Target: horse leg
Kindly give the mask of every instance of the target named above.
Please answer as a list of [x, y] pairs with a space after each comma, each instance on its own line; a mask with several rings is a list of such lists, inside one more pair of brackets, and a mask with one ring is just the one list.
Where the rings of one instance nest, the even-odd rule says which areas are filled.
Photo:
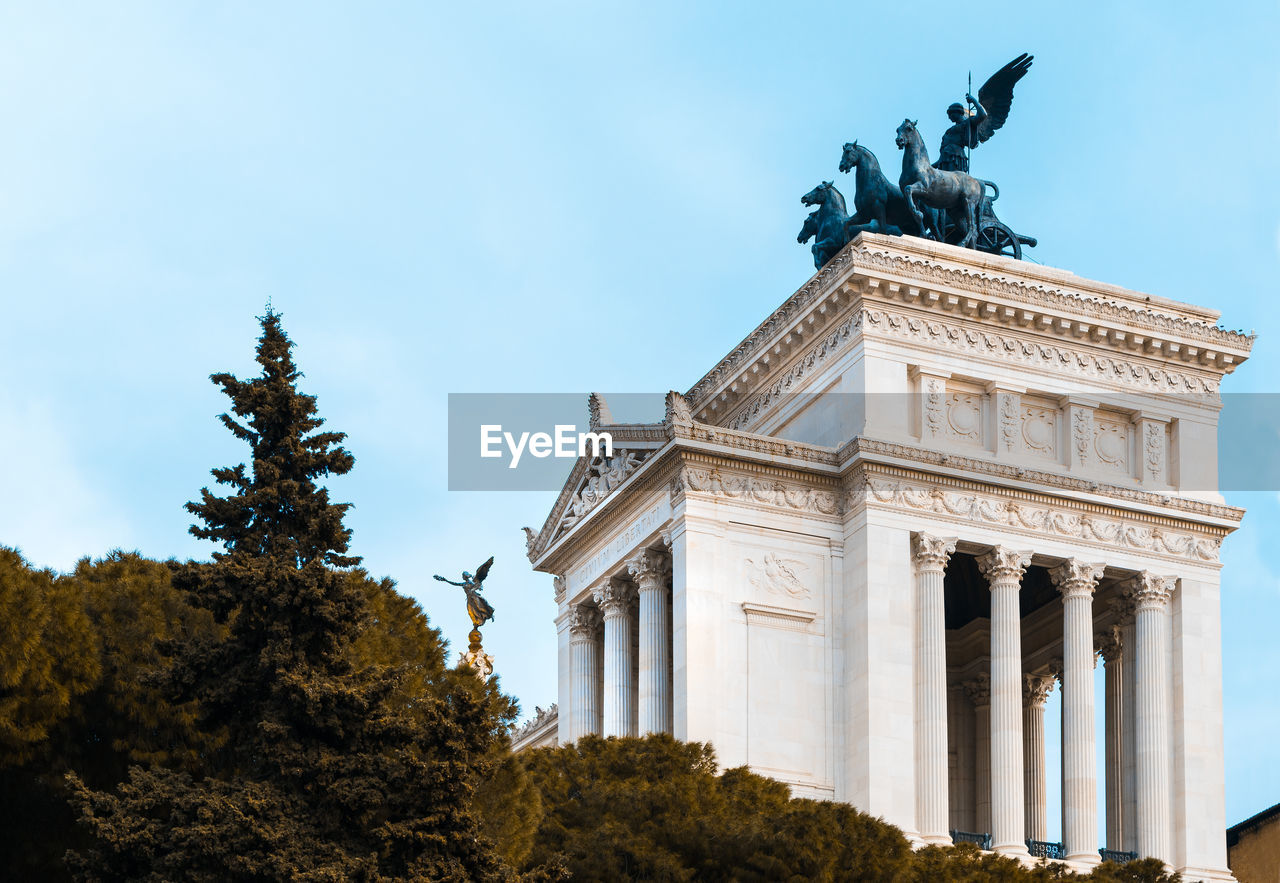
[[918, 225], [922, 232], [926, 229], [924, 215], [916, 204], [915, 195], [915, 190], [917, 185], [913, 183], [908, 185], [902, 189], [903, 195]]
[[976, 247], [976, 243], [978, 227], [977, 218], [977, 207], [976, 202], [971, 199], [966, 202], [964, 215], [966, 222], [966, 228], [962, 246], [968, 248]]
[[879, 224], [879, 232], [888, 236], [889, 230], [889, 225], [887, 217], [887, 200], [879, 202], [876, 206], [876, 215], [875, 219]]

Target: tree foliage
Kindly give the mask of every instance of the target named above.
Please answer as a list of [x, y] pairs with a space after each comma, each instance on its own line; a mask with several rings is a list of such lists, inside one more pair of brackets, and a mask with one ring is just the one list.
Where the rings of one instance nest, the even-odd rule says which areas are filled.
[[1029, 867], [1012, 858], [981, 852], [970, 844], [912, 851], [903, 832], [846, 804], [790, 798], [788, 786], [738, 767], [718, 774], [714, 751], [707, 745], [677, 742], [666, 735], [639, 739], [586, 737], [573, 745], [530, 752], [521, 758], [539, 789], [544, 814], [525, 864], [563, 865], [575, 880], [748, 881], [884, 881], [888, 883], [1026, 883], [1062, 880], [1089, 880], [1098, 883], [1175, 883], [1157, 860], [1103, 865], [1088, 875], [1075, 875], [1058, 862]]
[[93, 791], [77, 778], [71, 784], [93, 845], [75, 860], [83, 879], [186, 879], [481, 880], [501, 877], [504, 870], [470, 805], [513, 708], [495, 689], [444, 669], [442, 646], [434, 634], [403, 667], [375, 663], [378, 643], [409, 649], [407, 627], [360, 641], [373, 616], [412, 625], [418, 612], [390, 598], [387, 583], [373, 590], [348, 551], [350, 531], [342, 524], [347, 505], [333, 503], [318, 480], [347, 473], [355, 460], [341, 445], [344, 434], [320, 431], [314, 397], [297, 392], [298, 372], [278, 315], [268, 311], [256, 355], [262, 375], [243, 381], [225, 373], [212, 376], [232, 401], [222, 423], [250, 447], [250, 463], [213, 470], [213, 476], [230, 491], [221, 497], [206, 488], [188, 508], [198, 519], [191, 532], [221, 544], [212, 561], [177, 567], [173, 583], [226, 632], [193, 637], [177, 646], [166, 686], [173, 701], [195, 702], [203, 732], [227, 734], [218, 768], [193, 775], [183, 770], [137, 767], [116, 792]]
[[71, 711], [73, 697], [88, 691], [99, 677], [100, 666], [90, 622], [74, 591], [55, 579], [53, 572], [31, 568], [17, 550], [0, 546], [0, 766], [15, 766], [31, 758], [37, 747]]

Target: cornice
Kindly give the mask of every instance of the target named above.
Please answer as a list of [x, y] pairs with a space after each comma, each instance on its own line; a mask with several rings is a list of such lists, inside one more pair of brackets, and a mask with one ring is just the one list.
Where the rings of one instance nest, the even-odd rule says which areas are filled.
[[[572, 534], [577, 544], [596, 534], [603, 523], [611, 522], [617, 497], [649, 494], [661, 483], [676, 480], [689, 484], [680, 471], [687, 466], [706, 472], [692, 475], [695, 485], [709, 480], [712, 470], [727, 468], [757, 477], [745, 490], [751, 505], [765, 504], [771, 482], [782, 482], [782, 493], [800, 501], [801, 491], [787, 482], [822, 491], [861, 462], [885, 462], [934, 481], [949, 480], [969, 481], [972, 488], [999, 488], [998, 493], [1026, 493], [1029, 499], [1049, 501], [1067, 498], [1101, 513], [1121, 508], [1132, 510], [1135, 518], [1155, 519], [1149, 523], [1180, 525], [1210, 519], [1220, 523], [1202, 527], [1226, 534], [1244, 517], [1243, 509], [981, 458], [946, 453], [910, 444], [858, 437], [838, 449], [787, 441], [698, 423], [646, 427], [669, 435], [669, 443], [654, 452], [579, 521], [561, 530], [567, 508], [588, 474], [589, 462], [584, 458], [577, 463], [528, 552], [537, 569], [560, 573], [546, 561], [549, 552]], [[822, 517], [832, 514], [825, 504], [811, 510]], [[812, 501], [789, 508], [808, 511]], [[940, 469], [961, 475], [948, 477], [936, 472]]]
[[[685, 394], [694, 414], [705, 420], [742, 427], [739, 416], [752, 395], [768, 398], [784, 393], [836, 344], [846, 343], [862, 318], [847, 318], [833, 333], [832, 322], [858, 300], [865, 312], [896, 302], [938, 322], [952, 316], [943, 336], [972, 346], [975, 352], [997, 353], [1013, 343], [1029, 348], [1026, 356], [1076, 365], [1100, 382], [1182, 392], [1216, 392], [1218, 379], [1247, 358], [1255, 338], [1211, 325], [1216, 312], [1087, 280], [1064, 271], [1002, 259], [944, 245], [863, 233], [785, 302]], [[1069, 342], [1067, 346], [1045, 343], [1053, 337]], [[972, 340], [964, 339], [977, 329], [987, 332]]]

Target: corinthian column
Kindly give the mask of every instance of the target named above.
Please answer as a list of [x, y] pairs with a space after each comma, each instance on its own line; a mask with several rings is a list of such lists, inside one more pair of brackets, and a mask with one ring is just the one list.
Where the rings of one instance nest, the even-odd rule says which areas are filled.
[[632, 638], [630, 612], [633, 592], [627, 584], [610, 579], [594, 591], [594, 597], [604, 616], [604, 691], [602, 736], [632, 736]]
[[1024, 746], [1025, 832], [1028, 838], [1041, 841], [1047, 840], [1047, 797], [1045, 763], [1044, 716], [1046, 700], [1053, 687], [1055, 679], [1052, 675], [1040, 675], [1026, 674], [1024, 678], [1023, 710], [1024, 736]]
[[1064, 849], [1066, 860], [1081, 864], [1096, 864], [1101, 861], [1096, 846], [1097, 832], [1097, 776], [1095, 752], [1093, 669], [1094, 663], [1092, 601], [1094, 589], [1103, 572], [1104, 566], [1071, 559], [1051, 570], [1051, 576], [1063, 599], [1063, 762]]
[[991, 746], [992, 850], [1010, 855], [1027, 855], [1024, 827], [1022, 704], [1022, 665], [1019, 596], [1020, 580], [1031, 559], [1031, 553], [997, 547], [978, 559], [979, 566], [990, 585], [991, 603], [990, 741]]
[[671, 732], [670, 694], [667, 677], [670, 661], [671, 636], [669, 632], [668, 596], [662, 569], [663, 557], [660, 553], [647, 550], [627, 561], [627, 567], [638, 587], [639, 605], [639, 653], [638, 718], [640, 735]]
[[599, 663], [597, 633], [599, 622], [598, 612], [590, 608], [579, 606], [571, 609], [569, 622], [571, 657], [571, 707], [572, 719], [571, 734], [574, 741], [588, 735], [598, 735], [600, 731], [600, 711], [598, 701], [598, 684], [597, 675]]
[[991, 829], [991, 809], [990, 690], [989, 675], [982, 674], [962, 684], [974, 710], [975, 749], [974, 754], [975, 768], [974, 772], [975, 788], [974, 817], [975, 826], [973, 833], [989, 833]]
[[1125, 719], [1123, 698], [1125, 661], [1120, 627], [1113, 626], [1100, 635], [1095, 643], [1104, 660], [1105, 691], [1104, 726], [1106, 847], [1111, 850], [1123, 851], [1124, 833], [1123, 805], [1124, 801], [1124, 777], [1122, 761], [1124, 746], [1124, 730], [1133, 724]]
[[1120, 623], [1120, 640], [1127, 657], [1122, 670], [1123, 682], [1121, 704], [1122, 733], [1121, 770], [1122, 793], [1121, 804], [1121, 820], [1122, 850], [1128, 852], [1137, 852], [1136, 761], [1136, 734], [1135, 730], [1137, 693], [1136, 664], [1136, 624], [1131, 599], [1127, 597]]
[[1171, 799], [1169, 775], [1170, 727], [1168, 698], [1169, 684], [1166, 662], [1169, 640], [1168, 608], [1175, 583], [1174, 579], [1143, 572], [1131, 581], [1128, 590], [1135, 603], [1136, 631], [1136, 681], [1137, 689], [1135, 723], [1136, 771], [1137, 850], [1141, 856], [1170, 861], [1170, 807]]
[[947, 561], [955, 548], [956, 538], [941, 539], [919, 532], [912, 534], [912, 552], [916, 570], [915, 709], [916, 824], [920, 839], [929, 844], [951, 844], [948, 828], [948, 758], [946, 663], [944, 607], [944, 572]]

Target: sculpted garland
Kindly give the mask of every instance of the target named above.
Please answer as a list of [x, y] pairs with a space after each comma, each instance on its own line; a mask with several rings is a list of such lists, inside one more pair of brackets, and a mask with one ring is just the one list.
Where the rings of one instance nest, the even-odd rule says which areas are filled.
[[850, 493], [850, 506], [872, 502], [974, 522], [1018, 529], [1199, 561], [1217, 561], [1221, 544], [1219, 540], [1172, 533], [1130, 523], [973, 493], [949, 492], [936, 487], [930, 488], [897, 481], [871, 478]]

